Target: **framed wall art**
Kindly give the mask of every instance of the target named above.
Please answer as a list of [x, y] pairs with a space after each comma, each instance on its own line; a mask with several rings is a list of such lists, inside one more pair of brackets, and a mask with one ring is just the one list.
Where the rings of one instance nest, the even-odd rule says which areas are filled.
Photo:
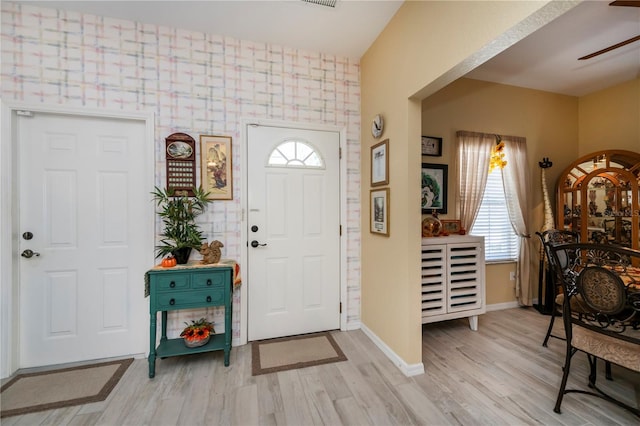
[[232, 184], [232, 138], [229, 136], [216, 136], [200, 135], [201, 153], [201, 161], [202, 187], [204, 191], [210, 193], [208, 198], [214, 200], [229, 200], [233, 199]]
[[447, 194], [448, 172], [448, 165], [436, 164], [422, 163], [421, 178], [421, 205], [423, 214], [429, 214], [434, 210], [438, 213], [443, 214], [447, 214]]
[[389, 204], [389, 197], [390, 191], [389, 188], [370, 190], [370, 233], [389, 236], [390, 213]]
[[389, 183], [389, 138], [371, 147], [371, 187], [386, 185]]
[[444, 231], [448, 233], [449, 234], [459, 234], [461, 229], [461, 220], [453, 220], [443, 219], [441, 220], [442, 226], [442, 231]]
[[429, 156], [442, 156], [442, 138], [436, 137], [426, 136], [422, 136], [421, 147], [422, 155]]

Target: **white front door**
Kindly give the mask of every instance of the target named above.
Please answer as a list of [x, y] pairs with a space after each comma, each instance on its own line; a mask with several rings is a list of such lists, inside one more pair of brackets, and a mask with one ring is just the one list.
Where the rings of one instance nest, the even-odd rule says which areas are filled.
[[340, 327], [340, 212], [339, 133], [333, 132], [250, 125], [247, 130], [248, 142], [248, 244], [248, 340], [256, 340], [335, 329]]
[[24, 368], [141, 353], [147, 347], [148, 306], [144, 296], [143, 276], [153, 260], [153, 227], [149, 225], [152, 183], [145, 172], [146, 156], [154, 154], [146, 151], [145, 123], [141, 121], [36, 113], [31, 117], [18, 116], [20, 244], [20, 367]]

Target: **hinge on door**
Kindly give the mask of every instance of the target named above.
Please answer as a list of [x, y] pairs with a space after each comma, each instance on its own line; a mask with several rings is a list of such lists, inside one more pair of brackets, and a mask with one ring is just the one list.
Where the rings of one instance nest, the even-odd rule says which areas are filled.
[[340, 146], [339, 151], [339, 159], [342, 159], [342, 149]]
[[342, 225], [340, 225], [339, 228], [339, 235], [342, 236]]
[[339, 305], [339, 313], [342, 313], [342, 302], [340, 302]]

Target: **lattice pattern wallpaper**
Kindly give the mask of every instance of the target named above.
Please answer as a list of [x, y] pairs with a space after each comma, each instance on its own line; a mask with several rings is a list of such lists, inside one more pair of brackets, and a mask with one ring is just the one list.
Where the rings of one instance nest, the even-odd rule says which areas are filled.
[[[156, 115], [156, 185], [165, 186], [164, 138], [173, 132], [185, 132], [198, 140], [201, 134], [226, 135], [233, 137], [234, 197], [232, 201], [217, 201], [200, 220], [209, 240], [218, 239], [225, 243], [223, 257], [240, 259], [241, 212], [239, 156], [242, 118], [257, 118], [337, 126], [346, 129], [347, 193], [347, 304], [348, 326], [356, 326], [360, 320], [360, 173], [359, 159], [360, 99], [359, 62], [352, 59], [178, 29], [7, 2], [2, 2], [2, 99], [31, 103], [60, 104], [75, 107], [154, 111]], [[234, 340], [239, 337], [239, 291], [234, 297]], [[169, 324], [170, 332], [180, 331], [186, 318], [177, 318]], [[225, 321], [217, 311], [213, 319], [219, 324]]]

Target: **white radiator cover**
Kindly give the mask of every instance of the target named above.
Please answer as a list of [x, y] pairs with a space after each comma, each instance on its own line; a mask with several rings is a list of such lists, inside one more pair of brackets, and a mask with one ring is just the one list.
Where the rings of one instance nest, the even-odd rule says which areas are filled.
[[422, 271], [421, 275], [422, 297], [422, 324], [452, 319], [470, 317], [471, 329], [477, 329], [477, 316], [486, 312], [485, 281], [484, 237], [468, 235], [454, 235], [445, 237], [422, 238]]

